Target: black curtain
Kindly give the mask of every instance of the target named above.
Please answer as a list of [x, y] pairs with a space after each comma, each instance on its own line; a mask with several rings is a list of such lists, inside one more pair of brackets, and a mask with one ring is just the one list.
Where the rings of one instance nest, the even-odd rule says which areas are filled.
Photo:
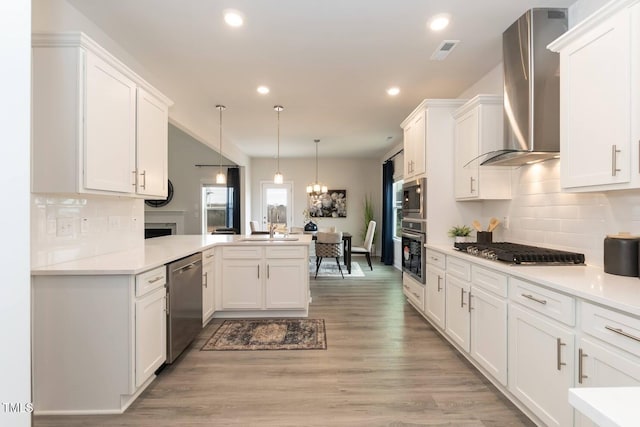
[[227, 168], [227, 201], [226, 226], [233, 229], [236, 234], [240, 234], [240, 181], [239, 168]]
[[382, 207], [381, 260], [385, 265], [393, 265], [394, 255], [394, 251], [393, 236], [394, 232], [393, 203], [393, 178], [394, 168], [392, 160], [387, 160], [383, 165]]

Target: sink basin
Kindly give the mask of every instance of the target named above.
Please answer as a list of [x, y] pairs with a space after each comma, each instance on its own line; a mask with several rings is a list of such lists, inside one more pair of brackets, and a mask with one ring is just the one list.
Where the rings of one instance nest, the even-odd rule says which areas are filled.
[[280, 236], [270, 237], [267, 235], [256, 235], [254, 236], [249, 236], [241, 238], [240, 237], [240, 241], [263, 241], [267, 242], [288, 241], [298, 241], [299, 239], [298, 237]]

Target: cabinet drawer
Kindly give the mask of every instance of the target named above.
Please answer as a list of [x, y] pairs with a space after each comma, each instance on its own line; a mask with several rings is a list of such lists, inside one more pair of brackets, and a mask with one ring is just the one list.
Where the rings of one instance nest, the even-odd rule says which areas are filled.
[[510, 282], [511, 291], [510, 294], [510, 299], [545, 315], [571, 326], [575, 325], [575, 300], [571, 297], [536, 285], [522, 280], [511, 277]]
[[640, 354], [640, 319], [585, 302], [581, 302], [581, 322], [583, 331], [608, 343], [636, 355]]
[[223, 259], [257, 259], [262, 258], [262, 247], [258, 246], [229, 246], [223, 248]]
[[506, 298], [508, 294], [508, 277], [505, 275], [491, 270], [474, 265], [471, 270], [472, 282], [474, 286], [480, 287], [499, 296]]
[[266, 258], [306, 258], [306, 247], [300, 246], [277, 246], [275, 247], [266, 247]]
[[215, 248], [210, 248], [212, 249], [208, 249], [202, 252], [202, 258], [203, 264], [205, 264], [213, 261], [213, 259], [215, 255]]
[[163, 286], [166, 284], [166, 266], [162, 266], [135, 276], [136, 293], [137, 298]]
[[403, 279], [403, 292], [407, 298], [411, 300], [421, 311], [424, 311], [424, 301], [425, 291], [424, 286], [410, 279]]
[[444, 270], [446, 266], [446, 259], [444, 254], [433, 250], [427, 249], [426, 254], [426, 263], [436, 266]]
[[451, 275], [460, 279], [467, 281], [471, 281], [471, 264], [458, 258], [454, 257], [448, 256], [446, 260], [446, 272]]

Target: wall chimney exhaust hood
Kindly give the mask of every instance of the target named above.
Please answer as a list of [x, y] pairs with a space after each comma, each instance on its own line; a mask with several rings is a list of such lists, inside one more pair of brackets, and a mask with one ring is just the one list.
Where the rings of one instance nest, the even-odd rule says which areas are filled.
[[546, 46], [566, 31], [568, 26], [567, 9], [561, 8], [536, 8], [528, 11], [523, 15], [503, 33], [504, 105], [504, 149], [484, 154], [481, 160], [481, 165], [504, 166], [517, 166], [559, 157], [559, 54], [547, 50]]

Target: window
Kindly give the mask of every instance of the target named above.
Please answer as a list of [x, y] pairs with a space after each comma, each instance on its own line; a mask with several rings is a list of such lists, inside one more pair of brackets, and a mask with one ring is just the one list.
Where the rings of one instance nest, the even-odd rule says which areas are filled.
[[203, 213], [202, 218], [203, 222], [202, 229], [204, 234], [211, 234], [219, 228], [228, 228], [232, 212], [228, 208], [228, 188], [225, 186], [209, 184], [205, 184], [202, 188], [202, 201]]
[[401, 238], [402, 216], [402, 201], [403, 193], [402, 189], [403, 185], [403, 180], [400, 180], [393, 183], [393, 191], [394, 195], [393, 199], [394, 221], [394, 238]]

